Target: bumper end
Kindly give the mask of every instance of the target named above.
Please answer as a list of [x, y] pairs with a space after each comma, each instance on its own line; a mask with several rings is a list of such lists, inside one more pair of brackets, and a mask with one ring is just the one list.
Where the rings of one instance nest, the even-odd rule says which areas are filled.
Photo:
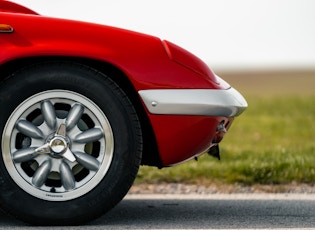
[[153, 114], [184, 115], [192, 115], [213, 116], [234, 117], [240, 115], [248, 106], [246, 101], [242, 95], [238, 91], [231, 87], [227, 89], [174, 89], [152, 90], [143, 90], [139, 91], [139, 95], [140, 95], [149, 112]]

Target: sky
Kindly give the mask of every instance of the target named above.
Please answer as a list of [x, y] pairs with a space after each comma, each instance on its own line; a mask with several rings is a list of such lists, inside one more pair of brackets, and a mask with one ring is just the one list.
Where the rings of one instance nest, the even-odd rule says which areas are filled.
[[297, 69], [304, 68], [315, 69], [315, 0], [309, 0], [131, 0], [24, 0], [11, 0], [30, 8], [43, 15], [93, 22], [127, 29], [153, 35], [173, 42], [192, 52], [202, 59], [214, 69], [279, 69], [288, 68]]

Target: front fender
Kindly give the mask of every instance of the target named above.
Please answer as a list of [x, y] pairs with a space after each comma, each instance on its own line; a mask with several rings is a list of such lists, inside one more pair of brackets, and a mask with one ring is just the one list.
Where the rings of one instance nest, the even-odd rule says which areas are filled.
[[147, 89], [170, 88], [216, 88], [220, 87], [209, 78], [206, 78], [175, 62], [170, 59], [161, 40], [155, 37], [113, 27], [89, 23], [31, 15], [25, 15], [5, 13], [0, 13], [0, 23], [6, 23], [13, 27], [14, 32], [9, 34], [0, 34], [0, 65], [6, 62], [20, 58], [43, 56], [60, 56], [88, 58], [112, 64], [123, 71], [130, 79], [137, 91]]

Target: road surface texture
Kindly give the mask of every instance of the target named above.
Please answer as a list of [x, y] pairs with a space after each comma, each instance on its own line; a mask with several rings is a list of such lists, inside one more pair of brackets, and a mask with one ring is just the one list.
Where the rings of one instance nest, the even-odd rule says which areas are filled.
[[161, 195], [135, 194], [129, 194], [123, 201], [110, 212], [98, 219], [84, 226], [56, 227], [34, 227], [28, 226], [9, 217], [0, 212], [0, 229], [19, 229], [27, 227], [27, 229], [136, 229], [271, 229], [315, 229], [315, 194], [231, 194], [181, 195], [177, 194], [171, 195], [159, 194]]

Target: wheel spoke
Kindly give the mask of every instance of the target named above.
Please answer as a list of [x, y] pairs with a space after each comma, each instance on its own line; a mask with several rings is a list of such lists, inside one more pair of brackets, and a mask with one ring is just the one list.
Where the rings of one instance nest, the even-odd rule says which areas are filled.
[[41, 139], [43, 138], [43, 134], [41, 130], [32, 123], [26, 120], [19, 120], [16, 125], [16, 128], [23, 134], [29, 137], [37, 139]]
[[54, 129], [56, 126], [57, 122], [56, 118], [56, 114], [55, 109], [53, 105], [50, 101], [46, 100], [45, 101], [41, 103], [41, 110], [45, 121], [48, 126], [52, 129]]
[[80, 104], [75, 104], [70, 110], [66, 120], [66, 124], [67, 130], [71, 130], [79, 121], [83, 113], [84, 107]]
[[46, 160], [44, 163], [39, 166], [35, 173], [33, 177], [32, 182], [36, 187], [41, 187], [45, 182], [51, 170], [52, 165], [50, 160]]
[[14, 162], [19, 163], [27, 161], [32, 159], [36, 157], [37, 156], [35, 148], [28, 148], [26, 149], [22, 149], [17, 151], [13, 153], [13, 158]]
[[75, 152], [74, 154], [78, 163], [82, 165], [84, 167], [88, 169], [93, 171], [97, 171], [99, 169], [99, 165], [100, 165], [99, 161], [97, 161], [97, 159], [90, 155], [82, 152]]
[[104, 136], [104, 134], [102, 130], [98, 128], [92, 128], [77, 135], [74, 139], [75, 142], [81, 143], [85, 143], [94, 142], [98, 140], [102, 137]]
[[63, 161], [60, 166], [60, 173], [62, 184], [66, 190], [70, 190], [74, 188], [75, 186], [75, 180], [71, 169], [68, 164]]

